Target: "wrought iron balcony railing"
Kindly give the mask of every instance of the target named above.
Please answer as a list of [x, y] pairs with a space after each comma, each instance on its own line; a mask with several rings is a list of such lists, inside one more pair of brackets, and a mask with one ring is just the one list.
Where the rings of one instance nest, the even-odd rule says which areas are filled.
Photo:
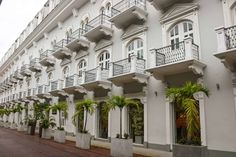
[[52, 50], [48, 50], [44, 51], [44, 52], [40, 54], [40, 60], [42, 60], [46, 58], [55, 51]]
[[191, 49], [192, 54], [188, 54], [187, 53], [185, 46], [185, 41], [181, 42], [164, 47], [156, 50], [156, 66], [159, 66], [167, 64], [171, 64], [182, 61], [187, 60], [189, 55], [191, 56], [190, 59], [194, 59], [199, 60], [199, 47], [195, 44], [192, 43], [192, 45]]
[[85, 83], [96, 81], [105, 80], [108, 78], [109, 74], [109, 69], [103, 68], [100, 66], [99, 66], [96, 68], [85, 72]]
[[232, 27], [225, 28], [226, 45], [227, 50], [231, 49], [236, 48], [236, 26], [232, 26]]
[[40, 87], [39, 85], [37, 89], [34, 90], [38, 92], [35, 93], [40, 94], [47, 94], [49, 90], [48, 87], [49, 89], [49, 85], [40, 85]]
[[30, 66], [34, 66], [35, 64], [39, 63], [39, 58], [35, 58], [30, 61]]
[[112, 17], [118, 15], [116, 14], [120, 14], [120, 13], [125, 11], [126, 10], [134, 6], [136, 6], [143, 9], [146, 9], [146, 0], [123, 0], [121, 1], [112, 7], [111, 14]]
[[70, 34], [68, 38], [69, 42], [73, 41], [71, 40], [79, 39], [86, 31], [80, 28], [72, 32], [72, 34]]
[[87, 25], [86, 24], [85, 32], [88, 32], [93, 29], [101, 25], [108, 26], [106, 27], [111, 27], [111, 22], [109, 21], [110, 17], [104, 14], [100, 14], [100, 15], [96, 17], [90, 21], [89, 21]]
[[[112, 63], [113, 69], [113, 76], [115, 76], [129, 73], [134, 72], [143, 74], [145, 73], [145, 69], [146, 65], [145, 67], [146, 61], [143, 59], [135, 57], [137, 56], [133, 56], [128, 58]], [[132, 60], [133, 59], [135, 60]]]
[[82, 82], [82, 76], [76, 74], [71, 76], [70, 76], [65, 79], [65, 88], [71, 87], [74, 86], [79, 86]]
[[57, 81], [52, 81], [50, 85], [50, 91], [52, 91], [61, 90], [63, 87], [63, 80], [55, 80]]
[[28, 69], [29, 69], [29, 65], [27, 64], [23, 65], [21, 68], [21, 72], [23, 72]]
[[69, 38], [67, 39], [63, 39], [58, 42], [54, 45], [54, 52], [58, 50], [59, 49], [63, 48], [70, 42]]

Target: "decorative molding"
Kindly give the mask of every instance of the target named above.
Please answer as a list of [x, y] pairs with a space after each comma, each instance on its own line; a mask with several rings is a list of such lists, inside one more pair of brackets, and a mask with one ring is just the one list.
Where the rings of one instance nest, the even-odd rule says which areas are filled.
[[75, 60], [78, 60], [83, 58], [87, 56], [88, 56], [89, 52], [87, 51], [80, 51], [80, 53], [76, 53]]
[[173, 6], [161, 17], [160, 22], [163, 23], [164, 23], [170, 20], [175, 19], [180, 16], [185, 15], [191, 12], [195, 11], [199, 9], [199, 5], [195, 3], [185, 3], [181, 4], [176, 4]]
[[107, 40], [103, 39], [99, 41], [96, 45], [94, 49], [96, 51], [98, 51], [112, 45], [114, 43], [110, 40]]
[[103, 88], [104, 89], [111, 90], [112, 87], [110, 82], [100, 81], [98, 81], [98, 86]]
[[72, 62], [71, 59], [65, 58], [61, 61], [60, 65], [63, 66], [64, 66]]
[[131, 25], [131, 26], [127, 28], [124, 32], [121, 37], [123, 40], [130, 37], [140, 33], [143, 32], [147, 31], [148, 27], [147, 26], [139, 25]]

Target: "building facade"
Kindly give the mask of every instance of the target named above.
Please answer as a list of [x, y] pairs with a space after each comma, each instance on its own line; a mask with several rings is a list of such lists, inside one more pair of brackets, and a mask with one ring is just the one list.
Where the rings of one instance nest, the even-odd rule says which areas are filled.
[[[93, 135], [95, 140], [103, 139], [108, 142], [111, 137], [115, 137], [119, 130], [119, 112], [115, 110], [107, 114], [103, 113], [102, 106], [108, 97], [114, 95], [119, 95], [138, 100], [142, 109], [140, 113], [132, 112], [132, 108], [128, 108], [123, 111], [123, 132], [130, 134], [134, 141], [134, 145], [168, 151], [172, 151], [172, 145], [180, 139], [183, 133], [182, 126], [177, 120], [181, 120], [181, 114], [165, 96], [166, 87], [179, 87], [189, 81], [204, 84], [210, 91], [210, 97], [200, 94], [196, 94], [199, 104], [201, 132], [200, 137], [202, 145], [207, 146], [209, 151], [209, 156], [236, 156], [236, 86], [235, 82], [236, 44], [235, 38], [236, 24], [235, 0], [128, 0], [49, 0], [30, 23], [4, 56], [0, 64], [1, 91], [0, 96], [2, 105], [8, 107], [20, 103], [31, 107], [37, 101], [54, 104], [60, 101], [66, 101], [69, 105], [69, 117], [62, 122], [69, 136], [76, 133], [78, 126], [74, 126], [71, 119], [75, 109], [75, 103], [86, 98], [96, 100], [99, 104], [94, 115], [88, 117], [88, 130]], [[137, 134], [133, 126], [134, 120], [131, 113], [138, 114], [142, 125]], [[56, 113], [51, 114], [57, 119]]]

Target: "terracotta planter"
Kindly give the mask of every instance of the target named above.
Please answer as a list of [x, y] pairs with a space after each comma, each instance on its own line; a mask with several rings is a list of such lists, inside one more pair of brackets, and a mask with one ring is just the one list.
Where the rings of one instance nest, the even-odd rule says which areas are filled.
[[133, 143], [132, 139], [124, 139], [112, 138], [111, 141], [111, 156], [116, 157], [132, 157], [133, 155]]
[[44, 129], [43, 127], [42, 131], [42, 135], [41, 138], [46, 139], [51, 139], [51, 129]]
[[173, 157], [207, 157], [207, 146], [196, 146], [188, 145], [174, 144], [173, 147]]
[[64, 131], [59, 130], [55, 130], [54, 135], [54, 141], [58, 142], [59, 143], [65, 143], [66, 136], [66, 132]]
[[87, 134], [81, 133], [77, 133], [76, 136], [76, 147], [83, 149], [90, 149], [91, 143], [91, 136], [88, 132]]

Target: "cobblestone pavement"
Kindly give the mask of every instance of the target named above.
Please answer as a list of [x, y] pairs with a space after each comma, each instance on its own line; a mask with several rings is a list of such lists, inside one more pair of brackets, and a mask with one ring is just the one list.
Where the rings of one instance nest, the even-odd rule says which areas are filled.
[[[22, 132], [21, 133], [16, 131], [17, 130], [13, 130], [2, 128], [0, 128], [0, 157], [109, 157], [110, 150], [105, 149], [96, 147], [93, 147], [89, 150], [82, 150], [75, 147], [75, 143], [73, 142], [67, 141], [66, 144], [61, 144], [57, 143], [52, 140], [48, 140], [40, 139], [37, 135], [33, 136], [27, 135]], [[143, 157], [139, 155], [138, 155], [134, 155], [134, 157]]]

